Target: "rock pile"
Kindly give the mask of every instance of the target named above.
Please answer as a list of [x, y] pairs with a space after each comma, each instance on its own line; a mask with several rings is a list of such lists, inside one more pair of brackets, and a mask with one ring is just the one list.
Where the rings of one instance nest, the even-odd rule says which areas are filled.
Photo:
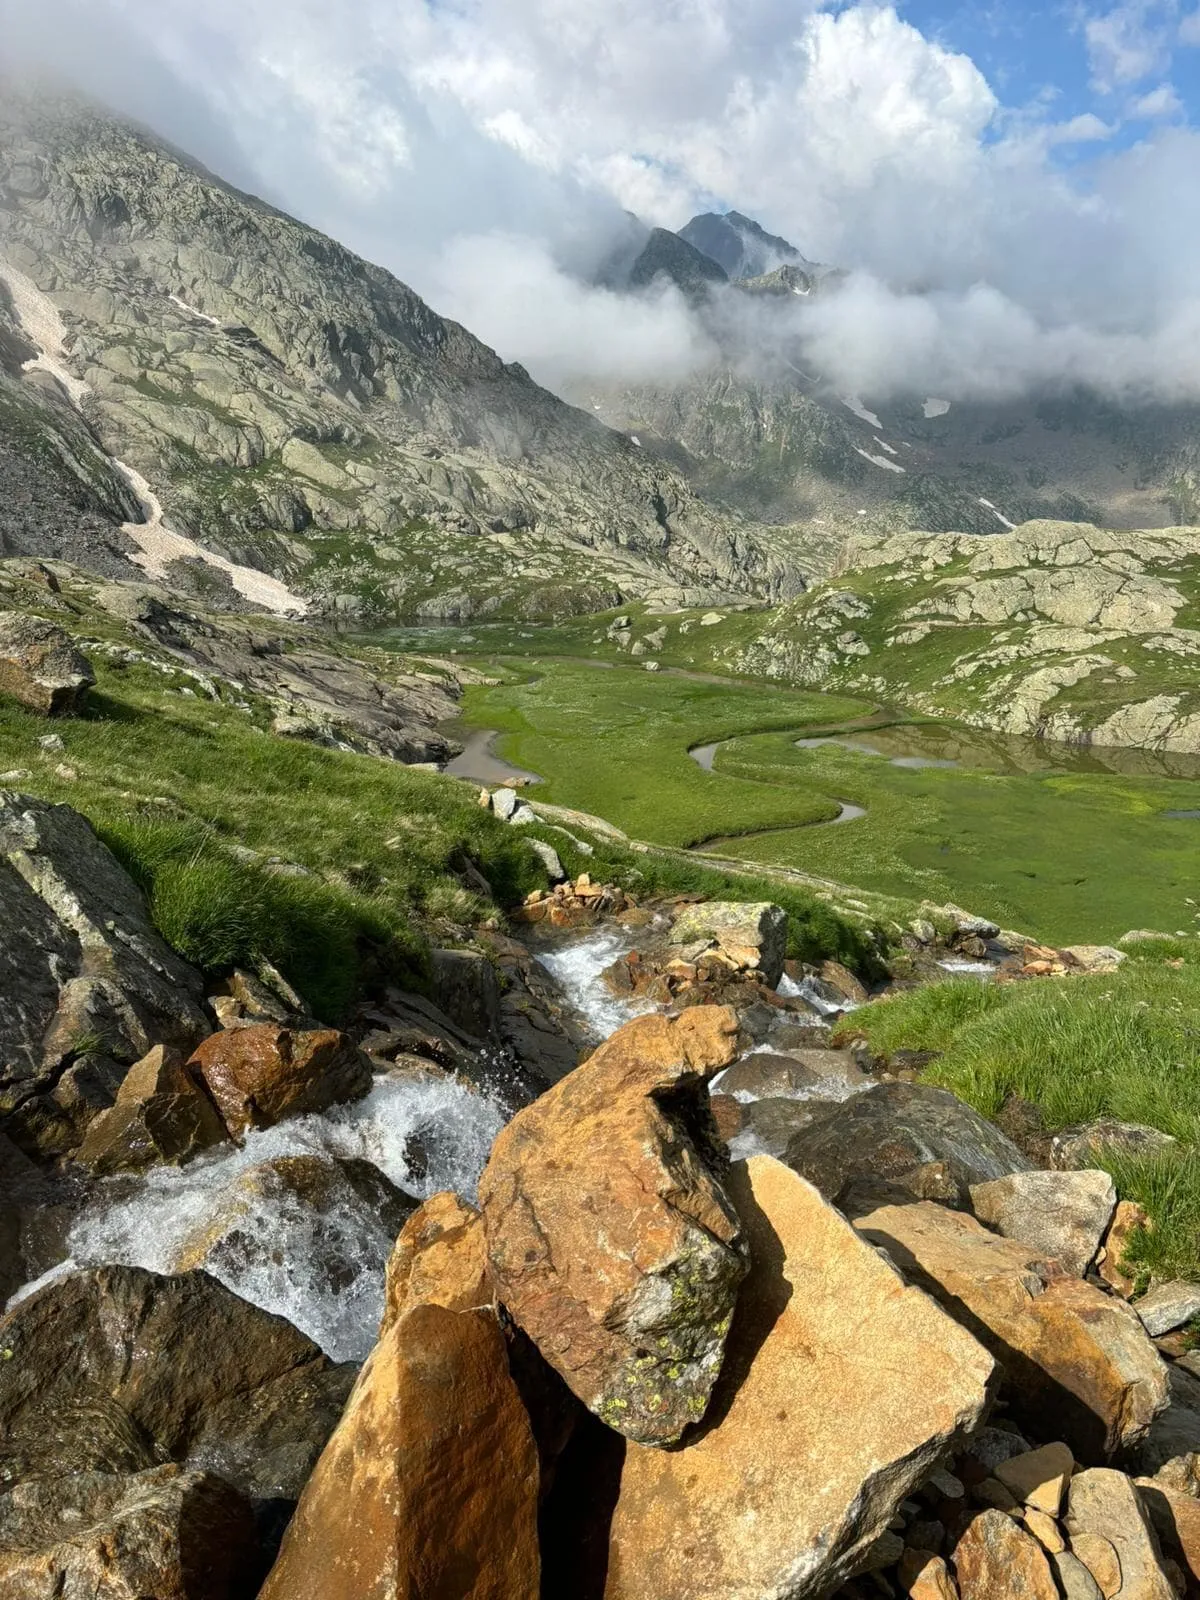
[[513, 920], [520, 924], [535, 926], [543, 924], [556, 930], [590, 926], [606, 917], [636, 908], [637, 900], [618, 886], [594, 883], [588, 873], [582, 873], [572, 882], [559, 883], [552, 891], [533, 890], [514, 914]]

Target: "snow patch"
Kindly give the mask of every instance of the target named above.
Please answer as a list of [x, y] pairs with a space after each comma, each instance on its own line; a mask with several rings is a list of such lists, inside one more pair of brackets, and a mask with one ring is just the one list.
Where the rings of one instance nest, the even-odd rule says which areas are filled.
[[923, 412], [926, 419], [934, 419], [945, 415], [951, 410], [951, 402], [935, 398], [927, 398], [923, 405]]
[[65, 363], [66, 329], [57, 307], [28, 277], [0, 257], [0, 279], [7, 287], [17, 319], [23, 331], [40, 353], [23, 364], [24, 371], [44, 370], [57, 380], [77, 407], [90, 391], [88, 385], [71, 374]]
[[884, 456], [875, 455], [859, 447], [855, 447], [857, 453], [865, 459], [878, 467], [896, 473], [904, 473], [908, 470]]
[[876, 436], [874, 442], [882, 449], [890, 455], [894, 456], [898, 455], [898, 451], [888, 442]]
[[171, 294], [167, 297], [175, 306], [192, 317], [218, 329], [223, 326], [218, 319], [200, 311], [186, 302], [179, 295]]
[[121, 528], [139, 547], [139, 553], [129, 557], [153, 578], [165, 581], [168, 563], [177, 560], [197, 559], [227, 574], [235, 590], [253, 604], [278, 615], [305, 615], [308, 603], [281, 581], [257, 570], [236, 564], [204, 548], [190, 538], [173, 532], [165, 526], [161, 503], [143, 476], [130, 466], [113, 458], [113, 463], [130, 484], [142, 504], [147, 519], [142, 523], [124, 523]]
[[838, 396], [840, 402], [855, 415], [872, 426], [875, 430], [881, 430], [883, 426], [881, 420], [876, 414], [865, 408], [861, 400], [855, 396]]
[[637, 447], [641, 448], [641, 441], [639, 437], [635, 435], [630, 435], [631, 442]]
[[1010, 530], [1015, 529], [1017, 525], [1006, 517], [999, 510], [991, 501], [983, 497], [979, 497], [978, 503], [991, 511], [1006, 528]]

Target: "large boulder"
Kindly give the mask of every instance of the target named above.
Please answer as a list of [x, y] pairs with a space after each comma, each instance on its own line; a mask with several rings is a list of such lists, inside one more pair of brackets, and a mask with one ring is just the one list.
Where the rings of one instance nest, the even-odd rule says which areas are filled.
[[152, 927], [143, 896], [81, 815], [70, 808], [0, 791], [0, 1124], [27, 1152], [58, 1155], [78, 1147], [95, 1113], [110, 1106], [126, 1069], [160, 1043], [190, 1052], [211, 1027], [202, 1005], [201, 976], [168, 947]]
[[1167, 1372], [1163, 1362], [1129, 1306], [1047, 1262], [1037, 1250], [990, 1233], [973, 1218], [926, 1201], [880, 1207], [854, 1223], [864, 1238], [886, 1251], [908, 1278], [925, 1288], [990, 1347], [1004, 1369], [1014, 1416], [1042, 1434], [1051, 1429], [1071, 1446], [1078, 1460], [1100, 1460], [1137, 1444], [1168, 1400]]
[[201, 1043], [188, 1065], [198, 1073], [216, 1105], [230, 1134], [237, 1139], [251, 1129], [269, 1127], [289, 1117], [324, 1111], [335, 1103], [362, 1098], [372, 1086], [371, 1063], [345, 1035], [334, 1029], [296, 1030], [269, 1023], [215, 1033]]
[[0, 1593], [8, 1600], [45, 1600], [60, 1596], [92, 1600], [247, 1600], [258, 1564], [254, 1520], [245, 1498], [217, 1475], [167, 1464], [134, 1474], [88, 1473], [29, 1481], [0, 1497]]
[[310, 1153], [272, 1158], [245, 1169], [215, 1193], [203, 1216], [182, 1239], [168, 1266], [174, 1272], [208, 1271], [236, 1292], [243, 1285], [262, 1303], [292, 1307], [294, 1320], [336, 1360], [362, 1361], [373, 1347], [382, 1307], [381, 1281], [394, 1240], [418, 1204], [369, 1162]]
[[1119, 1597], [1123, 1600], [1174, 1600], [1174, 1590], [1161, 1564], [1161, 1552], [1151, 1522], [1134, 1483], [1122, 1472], [1104, 1468], [1097, 1468], [1075, 1474], [1070, 1485], [1065, 1523], [1072, 1550], [1088, 1565], [1087, 1539], [1106, 1539], [1116, 1552], [1120, 1575]]
[[400, 1232], [387, 1264], [385, 1306], [380, 1336], [416, 1304], [436, 1304], [452, 1310], [468, 1310], [490, 1305], [494, 1300], [483, 1223], [478, 1211], [451, 1191], [434, 1194], [412, 1213]]
[[880, 1084], [857, 1095], [796, 1135], [786, 1153], [785, 1162], [832, 1200], [855, 1180], [892, 1180], [930, 1162], [944, 1163], [959, 1183], [976, 1184], [1028, 1169], [1030, 1164], [1013, 1142], [997, 1127], [946, 1090], [928, 1085], [898, 1081]]
[[15, 612], [0, 612], [0, 696], [13, 699], [41, 716], [67, 716], [81, 711], [86, 693], [97, 682], [90, 663], [63, 629], [44, 619]]
[[788, 919], [783, 908], [775, 904], [710, 901], [685, 908], [675, 919], [670, 935], [670, 944], [678, 946], [715, 946], [737, 970], [754, 970], [772, 988], [779, 983], [787, 953]]
[[101, 1113], [90, 1125], [75, 1159], [100, 1176], [120, 1171], [137, 1171], [159, 1163], [181, 1163], [226, 1139], [226, 1129], [214, 1105], [178, 1051], [159, 1044], [128, 1071], [119, 1088], [112, 1108]]
[[1017, 1173], [971, 1187], [971, 1202], [975, 1215], [1005, 1236], [1036, 1248], [1045, 1258], [1058, 1261], [1069, 1273], [1082, 1277], [1096, 1257], [1117, 1206], [1117, 1194], [1112, 1178], [1101, 1170], [1080, 1170], [1067, 1172], [1035, 1171]]
[[530, 1422], [509, 1371], [505, 1340], [494, 1314], [487, 1311], [455, 1312], [439, 1306], [417, 1305], [388, 1330], [364, 1367], [345, 1412], [302, 1497], [260, 1600], [538, 1600], [540, 1566], [537, 1529], [539, 1466]]
[[284, 1320], [246, 1303], [205, 1273], [166, 1277], [134, 1268], [105, 1267], [60, 1278], [20, 1302], [0, 1322], [0, 1436], [4, 1451], [4, 1481], [13, 1488], [28, 1479], [72, 1476], [82, 1471], [125, 1472], [168, 1460], [216, 1473], [251, 1498], [268, 1535], [297, 1497], [337, 1420], [353, 1379], [353, 1370], [334, 1366], [313, 1343]]
[[708, 1106], [707, 1080], [734, 1058], [737, 1020], [728, 1008], [699, 1007], [672, 1019], [659, 1015], [640, 1018], [622, 1028], [584, 1064], [512, 1120], [497, 1139], [479, 1187], [492, 1274], [500, 1300], [584, 1404], [624, 1436], [648, 1443], [670, 1443], [704, 1415], [719, 1368], [748, 1254], [736, 1213], [723, 1188], [724, 1151]]
[[752, 1051], [721, 1075], [720, 1092], [753, 1099], [784, 1097], [808, 1098], [833, 1101], [846, 1099], [852, 1094], [871, 1087], [871, 1083], [848, 1052], [824, 1048], [802, 1048], [782, 1053], [766, 1050]]
[[899, 1276], [810, 1185], [768, 1157], [735, 1167], [729, 1181], [751, 1245], [752, 1268], [740, 1297], [721, 1380], [706, 1424], [677, 1451], [627, 1446], [611, 1528], [606, 1600], [776, 1600], [799, 1600], [829, 1592], [856, 1570], [906, 1497], [980, 1421], [990, 1401], [994, 1362], [978, 1342]]

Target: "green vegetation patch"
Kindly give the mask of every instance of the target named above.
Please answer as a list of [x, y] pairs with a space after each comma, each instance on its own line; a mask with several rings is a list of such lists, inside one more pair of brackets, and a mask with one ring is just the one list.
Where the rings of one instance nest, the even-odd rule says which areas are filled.
[[908, 1049], [940, 1052], [925, 1074], [992, 1118], [1014, 1097], [1038, 1107], [1049, 1132], [1104, 1116], [1156, 1127], [1182, 1141], [1179, 1154], [1148, 1159], [1114, 1155], [1100, 1163], [1111, 1171], [1123, 1197], [1140, 1200], [1153, 1218], [1154, 1229], [1136, 1242], [1134, 1259], [1155, 1274], [1200, 1276], [1200, 946], [1195, 940], [1181, 940], [1166, 957], [1155, 945], [1126, 962], [1115, 974], [1000, 985], [958, 980], [906, 992], [859, 1010], [847, 1028], [864, 1035], [880, 1055]]

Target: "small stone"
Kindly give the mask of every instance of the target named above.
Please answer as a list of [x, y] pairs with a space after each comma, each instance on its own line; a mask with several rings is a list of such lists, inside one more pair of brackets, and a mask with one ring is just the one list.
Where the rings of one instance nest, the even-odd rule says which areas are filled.
[[931, 1550], [911, 1549], [904, 1552], [899, 1561], [898, 1579], [901, 1592], [914, 1600], [957, 1600], [958, 1592], [944, 1560]]
[[1124, 1257], [1134, 1232], [1139, 1229], [1148, 1230], [1150, 1226], [1150, 1216], [1138, 1202], [1122, 1200], [1118, 1204], [1104, 1241], [1097, 1265], [1100, 1277], [1125, 1299], [1130, 1299], [1136, 1286], [1135, 1278], [1124, 1267]]
[[1089, 1573], [1105, 1600], [1112, 1600], [1121, 1588], [1121, 1565], [1115, 1548], [1112, 1543], [1101, 1535], [1084, 1531], [1070, 1535], [1070, 1551]]
[[1133, 1308], [1149, 1334], [1153, 1337], [1161, 1336], [1184, 1325], [1200, 1315], [1200, 1284], [1181, 1281], [1171, 1281], [1154, 1286], [1146, 1295], [1133, 1303]]
[[514, 789], [506, 787], [496, 790], [491, 797], [491, 803], [494, 814], [504, 821], [509, 821], [517, 810], [521, 803], [517, 793]]
[[981, 1505], [1009, 1513], [1017, 1512], [1021, 1506], [1020, 1500], [1002, 1483], [996, 1477], [992, 1476], [984, 1479], [972, 1489], [972, 1495]]
[[37, 743], [39, 748], [49, 753], [63, 753], [65, 749], [65, 743], [61, 735], [54, 733], [39, 737]]
[[1065, 1550], [1051, 1555], [1051, 1566], [1058, 1580], [1064, 1600], [1105, 1600], [1102, 1592], [1091, 1573], [1079, 1558]]
[[1012, 1458], [996, 1466], [995, 1476], [1025, 1504], [1054, 1517], [1058, 1515], [1066, 1485], [1074, 1469], [1074, 1458], [1069, 1448], [1060, 1441]]
[[566, 874], [561, 860], [558, 854], [550, 844], [537, 839], [531, 839], [527, 841], [531, 850], [543, 864], [552, 882], [560, 882], [565, 878]]
[[1041, 1510], [1031, 1506], [1026, 1508], [1023, 1517], [1024, 1525], [1039, 1541], [1048, 1553], [1055, 1554], [1065, 1551], [1066, 1545], [1054, 1517]]

